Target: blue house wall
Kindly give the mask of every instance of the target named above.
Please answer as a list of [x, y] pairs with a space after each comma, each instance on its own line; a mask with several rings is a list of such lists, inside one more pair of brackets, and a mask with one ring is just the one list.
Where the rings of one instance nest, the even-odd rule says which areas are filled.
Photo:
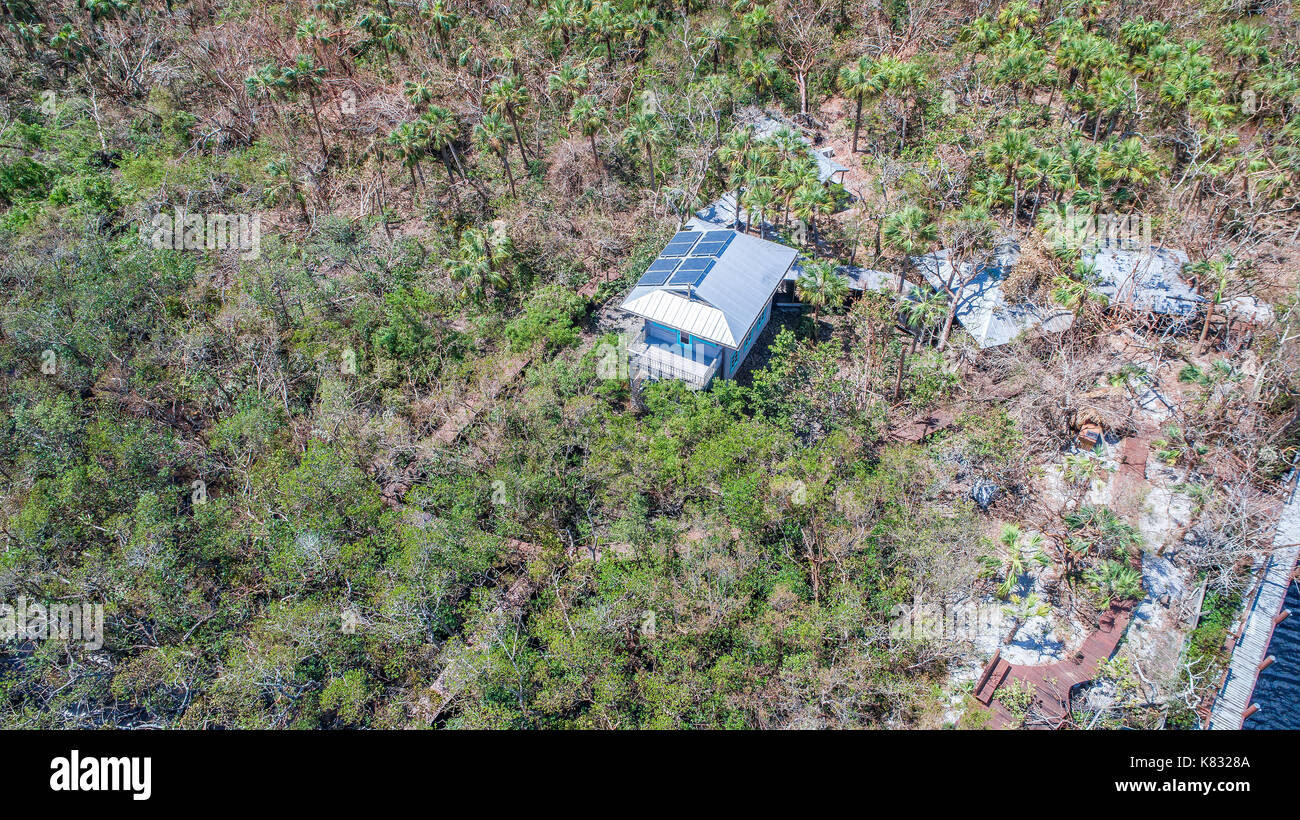
[[[696, 361], [707, 362], [722, 354], [724, 348], [696, 337], [691, 337], [678, 329], [647, 320], [645, 320], [645, 339], [647, 344], [664, 347], [670, 347], [677, 354]], [[683, 344], [683, 335], [690, 339], [690, 344]]]
[[648, 320], [644, 320], [645, 342], [650, 345], [671, 348], [677, 355], [703, 362], [711, 361], [715, 356], [724, 355], [725, 359], [718, 373], [726, 378], [734, 377], [769, 321], [773, 302], [769, 301], [737, 349], [733, 350], [693, 337], [689, 346], [682, 343], [683, 331]]
[[772, 303], [770, 299], [755, 323], [742, 342], [737, 351], [728, 354], [728, 360], [727, 370], [725, 375], [729, 378], [734, 376], [770, 319]]

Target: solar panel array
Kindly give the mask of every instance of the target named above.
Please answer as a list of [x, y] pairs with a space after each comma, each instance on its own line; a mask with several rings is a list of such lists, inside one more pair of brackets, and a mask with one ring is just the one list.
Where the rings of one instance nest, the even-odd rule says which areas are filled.
[[707, 232], [685, 231], [676, 233], [658, 257], [651, 264], [638, 282], [638, 286], [697, 287], [736, 235], [733, 231], [720, 230]]

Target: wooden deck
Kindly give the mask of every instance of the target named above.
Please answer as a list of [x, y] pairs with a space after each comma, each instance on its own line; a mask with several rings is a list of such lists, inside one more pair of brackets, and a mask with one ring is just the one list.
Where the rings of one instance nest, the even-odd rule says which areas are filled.
[[1035, 688], [1035, 697], [1024, 728], [1058, 728], [1069, 715], [1069, 697], [1071, 689], [1094, 678], [1100, 664], [1110, 659], [1124, 635], [1132, 614], [1133, 602], [1112, 605], [1109, 612], [1103, 614], [1099, 628], [1088, 637], [1074, 654], [1065, 660], [1043, 665], [1021, 665], [1008, 663], [999, 652], [995, 654], [976, 683], [974, 697], [994, 713], [989, 728], [1017, 728], [1021, 723], [996, 698], [997, 691], [1013, 681], [1027, 683]]
[[1281, 619], [1282, 608], [1300, 552], [1300, 498], [1293, 473], [1289, 480], [1290, 494], [1279, 518], [1271, 552], [1262, 563], [1258, 582], [1250, 598], [1238, 636], [1232, 647], [1232, 658], [1214, 701], [1207, 728], [1233, 730], [1242, 728], [1245, 719], [1252, 711], [1252, 700], [1259, 673], [1264, 663], [1275, 626]]

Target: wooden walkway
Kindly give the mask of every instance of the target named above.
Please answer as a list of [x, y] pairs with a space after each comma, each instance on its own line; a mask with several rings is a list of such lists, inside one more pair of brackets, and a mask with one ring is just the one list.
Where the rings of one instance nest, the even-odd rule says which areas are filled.
[[974, 697], [994, 714], [989, 728], [1018, 728], [1022, 722], [994, 697], [999, 689], [1013, 681], [1034, 687], [1035, 695], [1024, 728], [1058, 728], [1069, 715], [1069, 692], [1077, 685], [1094, 679], [1100, 664], [1110, 659], [1124, 635], [1132, 614], [1133, 601], [1112, 605], [1110, 610], [1102, 615], [1098, 630], [1089, 635], [1077, 651], [1067, 659], [1050, 664], [1034, 665], [1010, 664], [996, 652], [976, 683]]
[[422, 445], [431, 442], [444, 446], [452, 444], [459, 436], [464, 429], [474, 422], [485, 407], [491, 403], [503, 389], [514, 381], [531, 359], [527, 356], [516, 356], [506, 361], [497, 377], [489, 379], [480, 385], [478, 395], [472, 395], [459, 405], [444, 422]]
[[1259, 673], [1265, 664], [1267, 651], [1275, 626], [1283, 617], [1282, 608], [1297, 560], [1300, 555], [1300, 499], [1293, 472], [1289, 479], [1289, 496], [1279, 518], [1272, 549], [1263, 564], [1259, 582], [1254, 590], [1237, 638], [1232, 647], [1232, 657], [1212, 706], [1208, 728], [1234, 730], [1241, 729], [1245, 719], [1257, 709], [1251, 702]]
[[[442, 669], [429, 688], [418, 697], [412, 707], [413, 717], [419, 722], [430, 725], [467, 689], [477, 675], [494, 643], [523, 610], [540, 583], [528, 573], [528, 562], [540, 555], [541, 549], [535, 544], [512, 538], [503, 538], [505, 564], [518, 567], [518, 574], [508, 587], [494, 590], [497, 602], [476, 625], [467, 625], [462, 642], [450, 642], [442, 649]], [[411, 508], [404, 508], [412, 524], [421, 528], [433, 525], [437, 520], [434, 516]]]

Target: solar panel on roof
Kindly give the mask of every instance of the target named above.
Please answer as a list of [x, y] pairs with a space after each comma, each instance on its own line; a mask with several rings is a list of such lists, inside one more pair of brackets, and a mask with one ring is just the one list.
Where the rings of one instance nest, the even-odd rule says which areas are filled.
[[658, 258], [652, 262], [638, 282], [638, 286], [654, 286], [664, 284], [682, 261], [680, 258]]
[[727, 242], [701, 242], [692, 250], [691, 255], [698, 257], [717, 257], [726, 248]]
[[708, 258], [693, 257], [682, 260], [677, 272], [698, 272], [702, 273], [708, 271], [714, 263], [714, 260]]
[[734, 237], [735, 233], [728, 231], [711, 231], [706, 233], [699, 243], [693, 248], [690, 255], [697, 257], [718, 257]]
[[697, 242], [701, 236], [699, 232], [684, 231], [676, 234], [661, 253], [660, 257], [678, 257], [685, 256]]
[[670, 278], [668, 284], [673, 285], [684, 285], [693, 287], [698, 285], [703, 279], [713, 264], [713, 259], [697, 258], [689, 258], [684, 260], [679, 268]]

